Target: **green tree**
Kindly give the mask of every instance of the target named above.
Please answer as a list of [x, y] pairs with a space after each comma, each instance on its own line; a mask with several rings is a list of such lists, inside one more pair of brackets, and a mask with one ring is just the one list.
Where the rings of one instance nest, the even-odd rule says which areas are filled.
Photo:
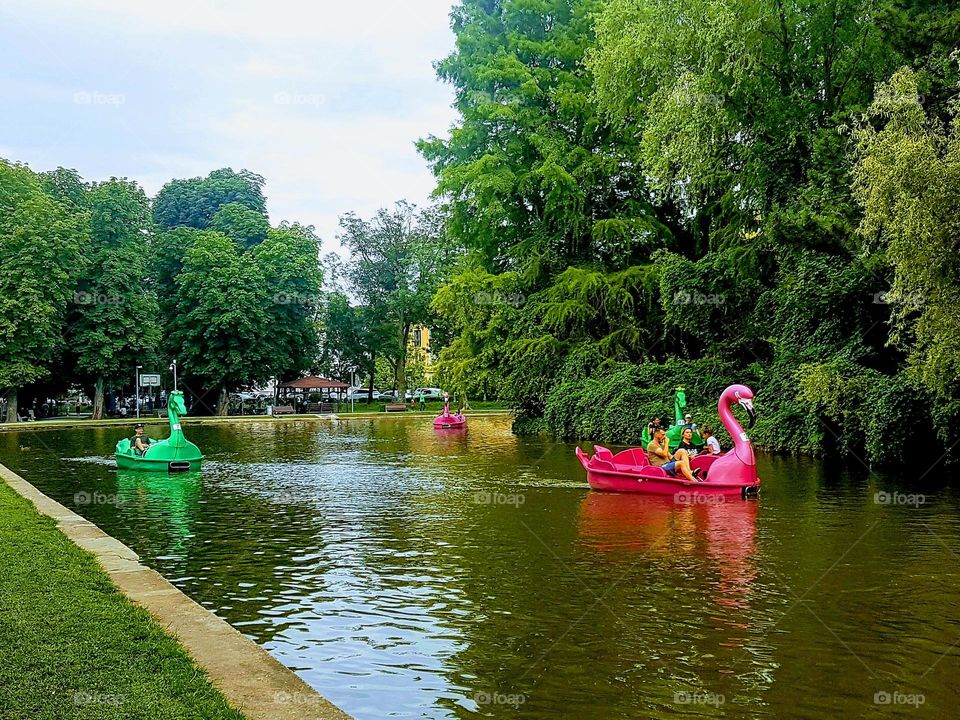
[[[425, 324], [429, 322], [431, 301], [438, 287], [444, 270], [450, 266], [457, 254], [446, 240], [439, 210], [429, 209], [418, 213], [413, 205], [400, 201], [392, 211], [381, 209], [371, 220], [364, 220], [351, 213], [341, 217], [340, 224], [343, 231], [339, 238], [351, 252], [347, 277], [351, 292], [367, 310], [370, 323], [367, 333], [368, 337], [376, 337], [383, 333], [389, 335], [387, 340], [377, 351], [389, 356], [396, 370], [395, 385], [401, 396], [408, 389], [405, 372], [411, 327], [416, 324]], [[373, 357], [369, 359], [372, 366], [377, 358]]]
[[269, 222], [263, 213], [253, 210], [238, 202], [232, 202], [221, 206], [213, 216], [208, 227], [212, 230], [220, 232], [231, 238], [243, 248], [251, 247], [257, 245], [265, 240], [270, 229]]
[[269, 339], [271, 358], [271, 368], [275, 377], [285, 379], [295, 377], [315, 365], [319, 351], [319, 326], [323, 277], [319, 262], [320, 241], [312, 226], [284, 223], [278, 228], [269, 230], [266, 239], [251, 250], [265, 282], [269, 304], [267, 308], [270, 328]]
[[67, 305], [72, 295], [71, 277], [82, 261], [80, 253], [87, 231], [87, 217], [83, 214], [72, 214], [61, 204], [43, 192], [39, 178], [26, 167], [0, 159], [0, 387], [7, 389], [7, 422], [16, 421], [17, 388], [41, 378], [49, 373], [49, 364], [63, 346], [63, 328]]
[[42, 190], [49, 196], [56, 200], [66, 207], [76, 210], [82, 210], [89, 209], [88, 187], [76, 170], [59, 167], [52, 171], [43, 172], [38, 175]]
[[92, 382], [94, 388], [93, 419], [104, 417], [104, 384], [127, 376], [133, 366], [155, 359], [160, 340], [160, 318], [156, 295], [146, 287], [150, 217], [150, 205], [141, 188], [131, 181], [112, 179], [92, 187], [87, 202], [90, 208], [90, 239], [84, 248], [87, 263], [76, 287], [68, 334], [71, 355], [75, 356], [76, 368], [81, 377]]
[[600, 115], [592, 99], [591, 74], [583, 64], [584, 53], [593, 41], [592, 14], [602, 7], [600, 0], [465, 0], [452, 14], [457, 49], [437, 65], [438, 76], [454, 86], [456, 107], [462, 117], [447, 139], [431, 137], [418, 144], [439, 179], [436, 192], [449, 202], [448, 232], [454, 240], [479, 254], [487, 271], [522, 270], [528, 281], [543, 284], [553, 272], [562, 272], [570, 264], [607, 264], [622, 269], [647, 247], [661, 242], [671, 232], [656, 216], [645, 191], [645, 180], [628, 137], [617, 133]]
[[176, 310], [170, 321], [169, 336], [170, 350], [178, 356], [185, 380], [201, 387], [218, 389], [217, 414], [227, 415], [229, 392], [232, 388], [263, 382], [269, 378], [273, 362], [271, 351], [269, 301], [264, 275], [251, 253], [241, 253], [230, 237], [211, 231], [198, 232], [184, 257], [182, 269], [176, 277]]
[[263, 192], [264, 178], [244, 169], [238, 173], [229, 168], [212, 171], [206, 178], [174, 180], [163, 187], [154, 200], [154, 217], [157, 224], [163, 228], [186, 226], [205, 230], [222, 206], [235, 203], [266, 217], [266, 202]]
[[893, 271], [892, 289], [881, 297], [892, 309], [890, 342], [908, 354], [910, 366], [916, 377], [937, 397], [942, 430], [955, 435], [960, 411], [960, 315], [957, 311], [957, 300], [960, 295], [960, 275], [955, 259], [960, 248], [960, 220], [955, 209], [960, 205], [960, 112], [946, 126], [925, 112], [919, 96], [918, 74], [904, 68], [878, 89], [877, 96], [855, 134], [858, 145], [858, 162], [855, 169], [855, 191], [865, 213], [861, 227], [865, 253], [880, 258]]

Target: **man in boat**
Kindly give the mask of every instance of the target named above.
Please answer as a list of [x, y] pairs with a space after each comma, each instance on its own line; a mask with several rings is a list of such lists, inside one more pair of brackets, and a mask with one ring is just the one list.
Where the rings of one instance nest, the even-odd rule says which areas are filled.
[[135, 436], [132, 438], [131, 443], [137, 453], [142, 456], [146, 453], [150, 443], [149, 438], [144, 435], [144, 423], [138, 423], [135, 427]]
[[698, 479], [690, 469], [690, 454], [681, 448], [675, 454], [671, 454], [669, 447], [669, 440], [666, 436], [666, 431], [661, 427], [657, 427], [654, 432], [653, 438], [647, 447], [647, 454], [650, 465], [654, 467], [661, 467], [667, 474], [675, 476], [678, 470], [688, 481], [698, 481]]

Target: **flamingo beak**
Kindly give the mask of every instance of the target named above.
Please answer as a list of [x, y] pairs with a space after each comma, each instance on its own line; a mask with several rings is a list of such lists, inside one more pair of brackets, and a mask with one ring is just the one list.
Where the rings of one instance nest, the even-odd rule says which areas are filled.
[[753, 407], [752, 400], [743, 398], [738, 403], [747, 411], [749, 418], [749, 422], [748, 429], [753, 427], [755, 423], [756, 419], [756, 415], [755, 411]]

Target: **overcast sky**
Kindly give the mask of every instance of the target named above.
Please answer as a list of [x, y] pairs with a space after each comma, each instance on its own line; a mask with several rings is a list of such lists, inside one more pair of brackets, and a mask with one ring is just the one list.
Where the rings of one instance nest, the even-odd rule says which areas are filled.
[[445, 135], [454, 119], [451, 89], [437, 80], [431, 64], [454, 47], [448, 17], [454, 0], [252, 0], [166, 0], [157, 3], [128, 0], [32, 0], [0, 5], [0, 99], [0, 157], [25, 162], [38, 172], [60, 166], [76, 168], [87, 181], [122, 175], [138, 181], [152, 197], [168, 179], [199, 176], [219, 167], [247, 168], [264, 176], [272, 224], [285, 219], [315, 225], [327, 250], [336, 248], [337, 216], [352, 209], [365, 216], [402, 198], [424, 204], [435, 182], [414, 147], [415, 140], [428, 134]]

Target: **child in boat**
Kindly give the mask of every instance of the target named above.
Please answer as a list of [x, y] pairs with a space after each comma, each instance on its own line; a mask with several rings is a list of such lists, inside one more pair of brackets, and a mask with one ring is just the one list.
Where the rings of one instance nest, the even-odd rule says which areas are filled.
[[700, 431], [701, 436], [704, 438], [706, 444], [705, 451], [706, 453], [714, 455], [719, 455], [722, 451], [719, 443], [710, 427], [705, 425]]
[[690, 466], [690, 454], [684, 450], [678, 450], [675, 454], [671, 454], [669, 447], [669, 440], [666, 436], [666, 432], [661, 426], [655, 429], [653, 438], [647, 447], [648, 461], [652, 467], [661, 467], [667, 474], [675, 476], [678, 470], [689, 482], [698, 480], [692, 472]]

